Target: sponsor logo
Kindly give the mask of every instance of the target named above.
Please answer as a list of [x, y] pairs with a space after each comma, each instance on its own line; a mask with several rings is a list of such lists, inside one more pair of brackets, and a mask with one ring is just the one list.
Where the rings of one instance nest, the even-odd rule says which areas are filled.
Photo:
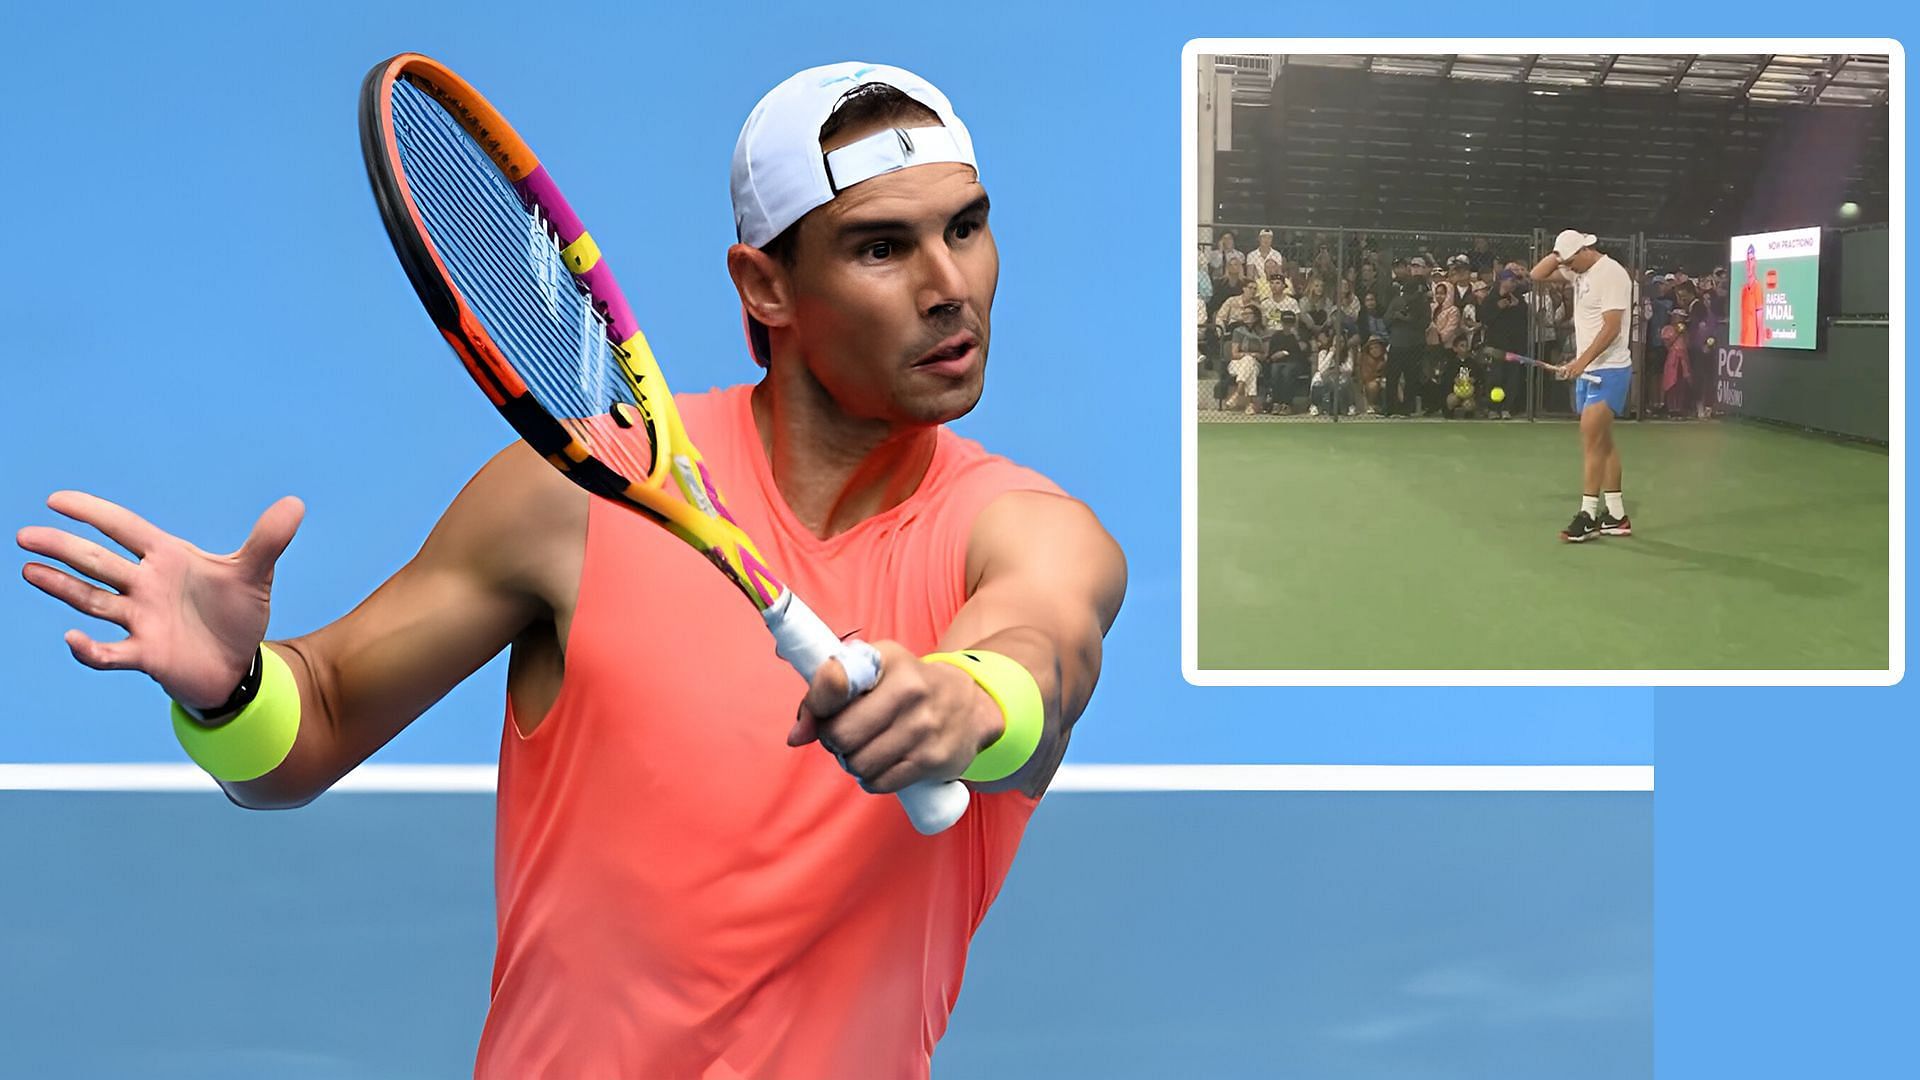
[[1744, 353], [1743, 349], [1722, 347], [1717, 350], [1717, 376], [1715, 388], [1715, 400], [1718, 405], [1729, 408], [1739, 409], [1743, 402], [1742, 382], [1744, 363]]

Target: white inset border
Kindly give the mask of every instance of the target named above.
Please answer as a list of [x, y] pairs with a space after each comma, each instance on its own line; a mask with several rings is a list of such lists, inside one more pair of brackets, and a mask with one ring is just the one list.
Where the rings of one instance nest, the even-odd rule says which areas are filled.
[[[1889, 686], [1902, 680], [1905, 660], [1905, 285], [1905, 117], [1903, 45], [1892, 39], [1331, 39], [1201, 38], [1188, 41], [1181, 53], [1181, 229], [1179, 234], [1182, 298], [1180, 325], [1181, 475], [1181, 663], [1185, 680], [1196, 686], [1486, 686], [1490, 685], [1761, 686]], [[1501, 670], [1334, 669], [1268, 670], [1201, 669], [1198, 662], [1198, 606], [1197, 381], [1190, 376], [1198, 361], [1188, 305], [1197, 291], [1197, 268], [1193, 253], [1198, 234], [1197, 84], [1195, 65], [1200, 55], [1364, 54], [1377, 56], [1451, 54], [1572, 54], [1613, 52], [1648, 54], [1883, 54], [1889, 56], [1890, 408], [1889, 447], [1889, 668], [1842, 670], [1643, 669]]]

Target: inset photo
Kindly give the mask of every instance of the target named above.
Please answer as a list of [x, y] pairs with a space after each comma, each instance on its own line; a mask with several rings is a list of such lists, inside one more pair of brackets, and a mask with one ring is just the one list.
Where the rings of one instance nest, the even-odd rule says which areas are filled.
[[1714, 52], [1712, 42], [1191, 41], [1184, 63], [1183, 667], [1196, 684], [1359, 683], [1885, 684], [1899, 680], [1904, 649], [1902, 240], [1904, 223], [1903, 57], [1894, 41], [1785, 43], [1774, 53]]

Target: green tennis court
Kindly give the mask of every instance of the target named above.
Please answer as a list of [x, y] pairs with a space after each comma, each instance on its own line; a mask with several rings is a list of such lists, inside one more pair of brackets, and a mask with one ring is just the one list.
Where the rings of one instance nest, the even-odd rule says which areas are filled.
[[1566, 545], [1557, 536], [1579, 506], [1578, 430], [1570, 422], [1200, 423], [1198, 435], [1198, 647], [1202, 669], [1440, 669], [1565, 668], [1883, 669], [1889, 664], [1888, 459], [1886, 449], [1759, 425], [1730, 422], [1621, 424], [1616, 427], [1634, 536]]

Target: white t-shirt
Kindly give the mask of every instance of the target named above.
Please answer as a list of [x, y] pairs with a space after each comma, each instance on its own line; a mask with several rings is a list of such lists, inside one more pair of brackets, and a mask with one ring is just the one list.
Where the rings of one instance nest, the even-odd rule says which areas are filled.
[[1627, 270], [1609, 256], [1603, 255], [1584, 272], [1575, 276], [1573, 310], [1576, 349], [1582, 352], [1601, 334], [1604, 324], [1603, 316], [1606, 311], [1622, 311], [1622, 325], [1611, 343], [1590, 363], [1588, 371], [1630, 367], [1632, 362], [1629, 347], [1630, 328], [1625, 314], [1630, 308], [1633, 289]]
[[1257, 248], [1247, 253], [1246, 262], [1250, 273], [1257, 268], [1259, 273], [1266, 275], [1274, 268], [1284, 269], [1284, 258], [1277, 249], [1270, 249], [1263, 253]]

